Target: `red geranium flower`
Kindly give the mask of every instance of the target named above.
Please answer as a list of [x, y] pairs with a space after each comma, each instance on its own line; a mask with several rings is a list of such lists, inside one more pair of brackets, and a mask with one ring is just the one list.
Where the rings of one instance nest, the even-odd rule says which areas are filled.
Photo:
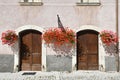
[[67, 44], [71, 44], [72, 46], [75, 42], [75, 32], [72, 30], [68, 28], [65, 28], [66, 32], [64, 32], [59, 28], [51, 28], [47, 30], [46, 30], [43, 35], [43, 40], [44, 38], [45, 43], [49, 45], [50, 44], [58, 45], [58, 46], [62, 45], [66, 43]]
[[109, 44], [114, 43], [114, 45], [117, 41], [118, 43], [118, 38], [116, 34], [117, 33], [115, 33], [111, 31], [105, 30], [101, 32], [100, 35], [102, 42], [106, 45], [111, 45]]
[[1, 36], [2, 44], [6, 44], [11, 45], [15, 43], [17, 41], [18, 37], [15, 32], [16, 31], [11, 30], [7, 30], [7, 31], [2, 33], [2, 38]]

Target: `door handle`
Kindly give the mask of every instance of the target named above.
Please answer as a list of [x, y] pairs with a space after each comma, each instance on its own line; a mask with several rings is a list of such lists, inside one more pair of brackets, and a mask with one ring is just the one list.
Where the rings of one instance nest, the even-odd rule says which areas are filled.
[[31, 53], [27, 53], [28, 58], [30, 55], [31, 57]]

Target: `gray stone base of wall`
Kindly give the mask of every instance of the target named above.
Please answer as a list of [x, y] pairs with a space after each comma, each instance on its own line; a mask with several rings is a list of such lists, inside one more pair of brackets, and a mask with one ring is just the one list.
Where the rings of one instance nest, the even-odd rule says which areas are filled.
[[[115, 65], [116, 61], [115, 63], [115, 57], [107, 56], [105, 56], [105, 71], [116, 71], [117, 70], [116, 67], [116, 63]], [[119, 64], [120, 64], [120, 60], [119, 59]], [[120, 68], [120, 67], [119, 65], [119, 70]]]
[[13, 72], [14, 64], [14, 55], [6, 54], [0, 54], [0, 72]]
[[51, 55], [47, 55], [46, 57], [47, 71], [72, 71], [72, 57], [66, 56], [59, 56]]
[[25, 72], [11, 73], [0, 73], [0, 80], [120, 80], [120, 73], [114, 72], [109, 73], [107, 72], [93, 71], [76, 71], [74, 72], [69, 73], [67, 72], [36, 72], [36, 74], [34, 75], [21, 75]]
[[[71, 71], [72, 69], [72, 57], [64, 57], [66, 56], [59, 57], [52, 55], [47, 55], [46, 60], [47, 67], [47, 71]], [[116, 71], [115, 57], [113, 56], [114, 57], [109, 56], [105, 56], [105, 71]], [[120, 65], [119, 68], [120, 70]]]
[[[72, 57], [68, 57], [62, 56], [62, 57], [50, 55], [47, 55], [46, 58], [47, 67], [47, 71], [71, 71], [72, 69]], [[14, 55], [10, 54], [0, 54], [0, 72], [13, 72], [14, 64]], [[107, 56], [105, 58], [105, 71], [116, 71], [115, 57]]]

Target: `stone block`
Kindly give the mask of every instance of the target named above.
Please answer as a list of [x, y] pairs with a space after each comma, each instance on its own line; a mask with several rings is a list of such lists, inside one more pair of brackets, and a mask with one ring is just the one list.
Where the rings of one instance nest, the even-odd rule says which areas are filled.
[[47, 71], [72, 71], [72, 57], [66, 56], [60, 56], [62, 57], [58, 56], [52, 55], [47, 55], [46, 58], [47, 67]]
[[14, 55], [6, 54], [0, 54], [0, 72], [13, 72], [14, 64]]

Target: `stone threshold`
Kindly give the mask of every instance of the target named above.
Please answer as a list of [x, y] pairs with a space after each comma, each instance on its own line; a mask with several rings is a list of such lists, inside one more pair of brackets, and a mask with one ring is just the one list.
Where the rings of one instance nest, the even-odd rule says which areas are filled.
[[[70, 73], [66, 72], [56, 72], [58, 71], [48, 72], [34, 71], [22, 71], [15, 73], [0, 73], [0, 80], [119, 80], [120, 78], [120, 73], [118, 72], [108, 72], [94, 71], [85, 71], [81, 70], [79, 71], [75, 71]], [[21, 74], [25, 72], [36, 72], [36, 74], [34, 75], [23, 75]]]

